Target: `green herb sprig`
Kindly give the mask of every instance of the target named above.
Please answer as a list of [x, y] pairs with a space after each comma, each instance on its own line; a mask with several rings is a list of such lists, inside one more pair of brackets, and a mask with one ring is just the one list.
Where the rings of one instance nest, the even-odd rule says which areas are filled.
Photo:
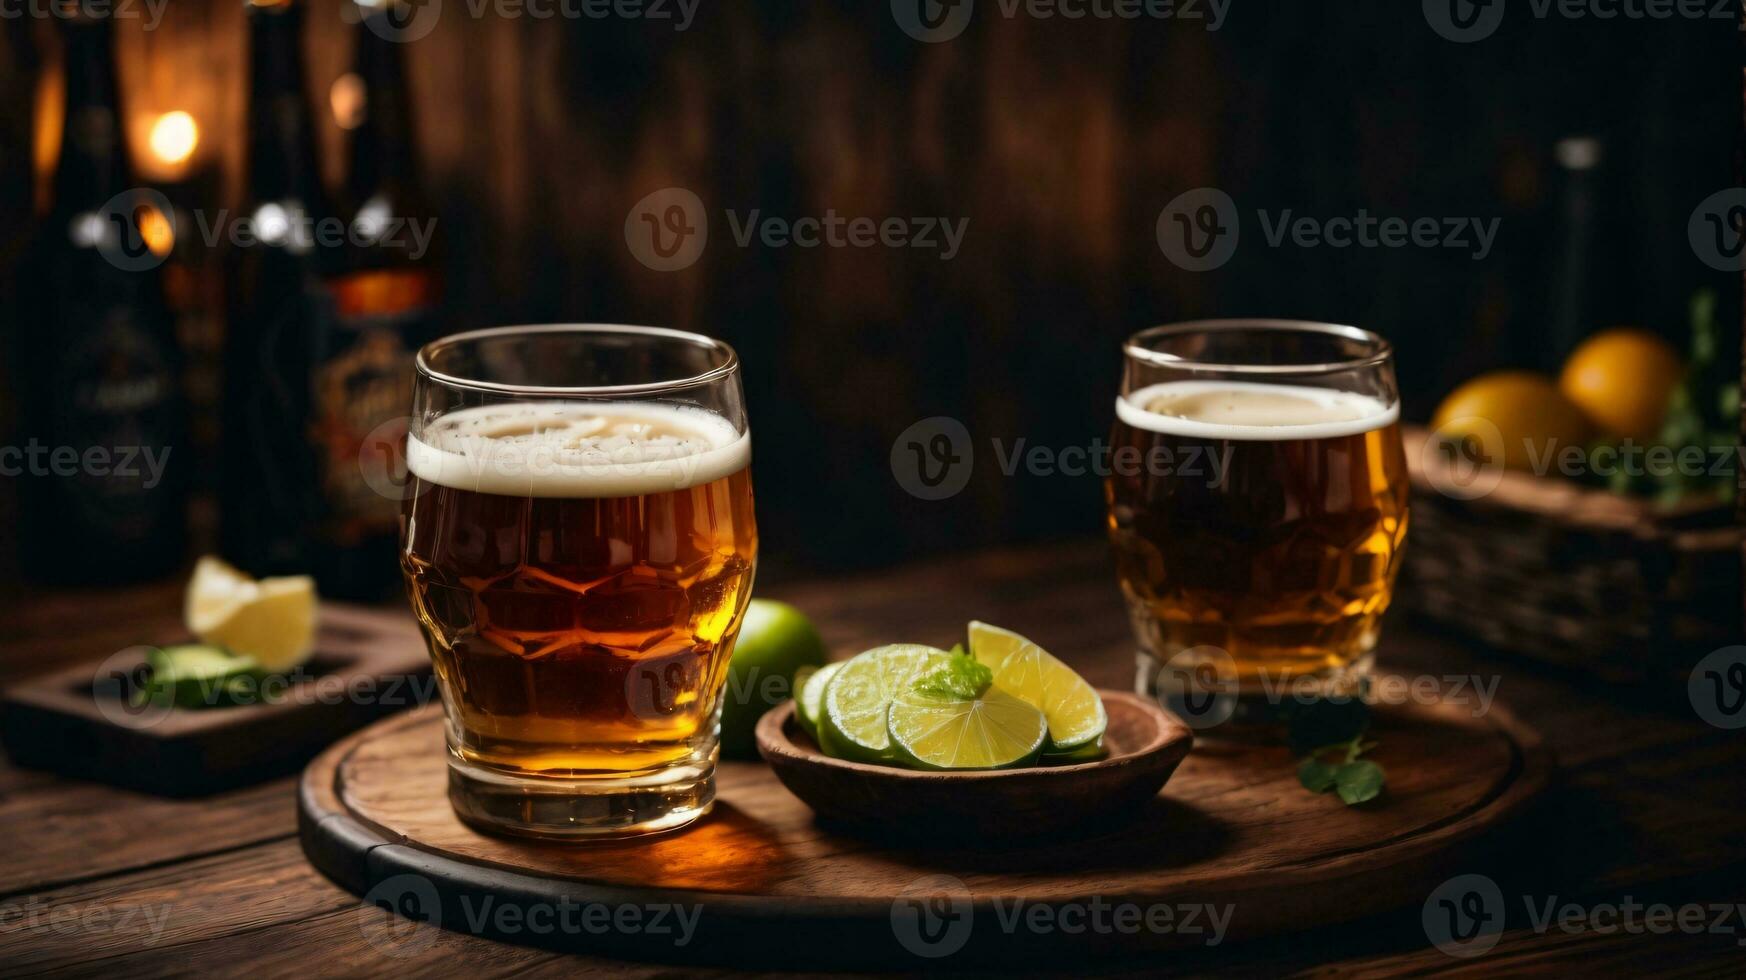
[[[1346, 805], [1356, 805], [1375, 799], [1382, 791], [1386, 775], [1382, 767], [1373, 761], [1361, 759], [1360, 755], [1378, 746], [1376, 741], [1365, 741], [1362, 732], [1347, 742], [1324, 746], [1313, 750], [1298, 766], [1298, 777], [1301, 785], [1312, 792], [1321, 793], [1333, 789]], [[1345, 752], [1343, 761], [1337, 763], [1322, 761], [1323, 753], [1337, 752], [1343, 748]]]

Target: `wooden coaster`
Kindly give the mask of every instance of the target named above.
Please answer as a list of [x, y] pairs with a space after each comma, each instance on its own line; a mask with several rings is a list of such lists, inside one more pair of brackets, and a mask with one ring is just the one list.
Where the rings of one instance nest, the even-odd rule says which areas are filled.
[[367, 938], [385, 948], [428, 940], [435, 930], [395, 929], [395, 914], [506, 941], [625, 957], [767, 965], [903, 966], [1084, 957], [1093, 950], [1137, 950], [1187, 946], [1326, 925], [1420, 902], [1449, 875], [1473, 868], [1475, 840], [1516, 812], [1545, 785], [1553, 765], [1537, 734], [1495, 703], [1479, 718], [1465, 704], [1379, 708], [1372, 757], [1389, 771], [1385, 795], [1359, 808], [1302, 789], [1286, 748], [1202, 740], [1163, 790], [1127, 824], [1096, 837], [986, 850], [879, 843], [831, 832], [759, 762], [721, 765], [716, 810], [696, 825], [670, 834], [616, 842], [554, 843], [489, 837], [462, 825], [448, 805], [441, 713], [434, 707], [383, 721], [336, 744], [307, 767], [299, 796], [304, 851], [318, 869], [386, 911], [360, 910]]

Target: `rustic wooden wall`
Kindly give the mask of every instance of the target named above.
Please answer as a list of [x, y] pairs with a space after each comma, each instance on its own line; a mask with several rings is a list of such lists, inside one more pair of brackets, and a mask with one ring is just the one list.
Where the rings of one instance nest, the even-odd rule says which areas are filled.
[[[1543, 359], [1543, 317], [1557, 250], [1555, 139], [1580, 132], [1605, 139], [1606, 248], [1595, 260], [1596, 319], [1640, 321], [1678, 336], [1689, 290], [1713, 279], [1684, 243], [1694, 203], [1728, 183], [1738, 96], [1734, 30], [1729, 22], [1548, 22], [1520, 10], [1487, 42], [1456, 46], [1430, 33], [1415, 3], [1235, 4], [1218, 33], [1179, 23], [1004, 20], [987, 1], [966, 34], [948, 44], [918, 44], [896, 29], [886, 3], [705, 2], [686, 33], [656, 23], [472, 18], [466, 0], [448, 0], [435, 30], [408, 49], [428, 182], [441, 209], [448, 322], [455, 327], [562, 318], [669, 323], [725, 336], [742, 349], [758, 438], [758, 484], [772, 567], [860, 564], [966, 543], [1095, 531], [1102, 514], [1095, 480], [1000, 475], [989, 438], [1082, 446], [1107, 429], [1122, 336], [1151, 322], [1205, 315], [1285, 315], [1363, 323], [1397, 341], [1408, 415], [1425, 416], [1454, 381], [1480, 368]], [[1502, 218], [1498, 250], [1484, 263], [1444, 250], [1267, 249], [1249, 214], [1243, 249], [1219, 272], [1187, 273], [1167, 263], [1153, 236], [1159, 209], [1182, 190], [1221, 186], [1249, 210]], [[205, 125], [202, 159], [222, 170], [226, 195], [236, 195], [245, 80], [241, 5], [233, 0], [174, 0], [158, 30], [121, 25], [129, 115], [186, 107]], [[736, 248], [724, 210], [784, 215], [944, 216], [970, 219], [964, 251], [949, 263], [917, 250]], [[29, 90], [57, 55], [45, 24], [6, 25], [0, 55], [1, 258], [23, 229]], [[894, 436], [918, 418], [959, 416], [977, 439], [977, 474], [964, 494], [943, 503], [916, 502], [894, 483], [887, 462]], [[711, 244], [700, 263], [678, 274], [646, 270], [624, 245], [622, 225], [633, 202], [668, 185], [693, 189], [711, 210]], [[317, 106], [349, 62], [352, 40], [340, 0], [314, 0], [306, 49]], [[323, 111], [322, 152], [336, 181], [341, 133]]]

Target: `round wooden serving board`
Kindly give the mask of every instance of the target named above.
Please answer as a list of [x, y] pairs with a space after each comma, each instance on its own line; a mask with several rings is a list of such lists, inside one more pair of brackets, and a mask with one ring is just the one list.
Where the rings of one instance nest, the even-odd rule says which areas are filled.
[[[1093, 837], [989, 849], [872, 842], [823, 827], [762, 763], [723, 763], [714, 813], [681, 832], [616, 842], [554, 843], [489, 837], [462, 825], [449, 807], [441, 711], [433, 706], [381, 722], [334, 745], [306, 768], [299, 796], [302, 846], [316, 867], [375, 906], [448, 928], [529, 944], [638, 958], [860, 968], [1084, 957], [1094, 950], [1132, 950], [1203, 944], [1213, 937], [1208, 913], [1224, 918], [1220, 940], [1310, 928], [1421, 902], [1445, 878], [1474, 866], [1473, 841], [1515, 812], [1544, 785], [1553, 766], [1537, 734], [1495, 703], [1478, 719], [1467, 704], [1379, 708], [1372, 757], [1388, 770], [1385, 795], [1357, 808], [1301, 788], [1287, 748], [1202, 739], [1161, 792], [1127, 823]], [[435, 931], [409, 929], [392, 913], [366, 907], [358, 914], [373, 944], [429, 942]]]

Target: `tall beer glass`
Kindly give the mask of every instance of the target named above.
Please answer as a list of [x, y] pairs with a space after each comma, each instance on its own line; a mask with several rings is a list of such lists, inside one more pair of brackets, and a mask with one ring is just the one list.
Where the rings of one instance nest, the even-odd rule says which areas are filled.
[[1125, 346], [1125, 371], [1116, 407], [1111, 474], [1107, 482], [1108, 529], [1140, 654], [1141, 684], [1168, 695], [1206, 686], [1210, 676], [1242, 706], [1252, 699], [1355, 694], [1371, 669], [1382, 617], [1390, 602], [1407, 526], [1408, 483], [1398, 422], [1399, 405], [1390, 346], [1378, 335], [1352, 327], [1287, 321], [1198, 321], [1135, 333]]
[[750, 442], [736, 354], [728, 345], [701, 335], [650, 327], [565, 325], [501, 328], [457, 335], [429, 344], [419, 354], [407, 457], [412, 483], [404, 511], [401, 561], [411, 603], [430, 647], [446, 713], [450, 798], [462, 819], [485, 830], [562, 838], [640, 834], [679, 827], [706, 813], [712, 804], [721, 696], [731, 652], [753, 584], [757, 544], [750, 477]]

